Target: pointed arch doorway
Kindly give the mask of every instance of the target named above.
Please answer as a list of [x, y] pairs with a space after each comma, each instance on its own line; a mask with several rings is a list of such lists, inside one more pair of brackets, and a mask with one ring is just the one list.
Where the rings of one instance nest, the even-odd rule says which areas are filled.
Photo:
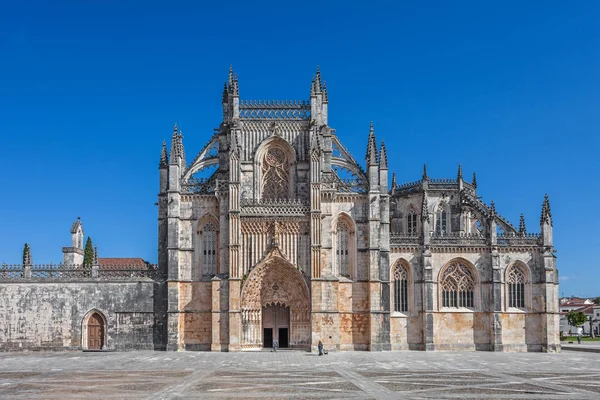
[[288, 261], [275, 249], [263, 261], [253, 268], [242, 288], [241, 299], [242, 324], [241, 347], [246, 350], [272, 347], [274, 337], [278, 340], [279, 346], [300, 349], [309, 349], [311, 337], [310, 314], [310, 297], [307, 283], [302, 273]]
[[263, 348], [272, 348], [274, 338], [278, 341], [280, 348], [287, 348], [289, 345], [290, 315], [290, 308], [281, 304], [266, 304], [262, 309], [263, 346]]

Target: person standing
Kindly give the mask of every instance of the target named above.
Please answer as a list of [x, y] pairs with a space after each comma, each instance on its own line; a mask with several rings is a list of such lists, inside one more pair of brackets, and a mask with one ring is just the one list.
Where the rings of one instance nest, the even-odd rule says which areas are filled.
[[582, 339], [583, 329], [580, 325], [577, 329], [577, 336], [578, 344], [581, 344]]
[[278, 341], [277, 339], [273, 339], [273, 351], [276, 352], [277, 352], [278, 345]]
[[319, 339], [318, 346], [318, 350], [319, 354], [317, 355], [322, 356], [323, 354], [323, 345], [321, 341]]

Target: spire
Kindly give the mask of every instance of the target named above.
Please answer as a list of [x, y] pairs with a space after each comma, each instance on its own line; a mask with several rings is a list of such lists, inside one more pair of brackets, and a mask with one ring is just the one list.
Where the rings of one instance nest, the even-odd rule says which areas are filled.
[[396, 178], [396, 174], [394, 173], [392, 173], [391, 191], [392, 196], [395, 192], [396, 187], [397, 183]]
[[314, 74], [313, 76], [311, 85], [311, 89], [310, 94], [311, 96], [315, 96], [317, 92], [316, 86], [316, 82]]
[[461, 181], [463, 178], [463, 176], [462, 167], [460, 163], [458, 166], [457, 179], [457, 181]]
[[159, 167], [165, 167], [167, 166], [169, 162], [168, 157], [166, 146], [166, 141], [163, 141], [162, 146], [161, 154], [160, 158]]
[[171, 162], [175, 162], [176, 164], [176, 159], [179, 155], [178, 136], [178, 128], [177, 123], [175, 123], [173, 129], [171, 145], [170, 158]]
[[382, 141], [380, 149], [379, 160], [379, 165], [380, 169], [388, 169], [387, 156], [384, 141]]
[[228, 81], [228, 86], [230, 91], [231, 91], [233, 87], [234, 75], [233, 68], [231, 64], [229, 68]]
[[476, 174], [477, 173], [473, 172], [472, 184], [475, 189], [477, 188], [477, 185]]
[[324, 103], [328, 103], [328, 95], [327, 91], [326, 82], [324, 82], [323, 85], [323, 101]]
[[316, 85], [317, 92], [321, 92], [323, 87], [322, 82], [320, 70], [320, 68], [321, 67], [317, 66], [316, 73]]
[[543, 224], [547, 223], [551, 226], [553, 225], [552, 221], [552, 217], [548, 195], [546, 194], [543, 202], [542, 209], [540, 224], [543, 225]]
[[223, 93], [222, 97], [222, 101], [223, 103], [227, 103], [228, 95], [228, 89], [227, 82], [225, 82], [224, 85]]
[[524, 216], [523, 214], [520, 214], [519, 232], [519, 234], [524, 235], [526, 235], [526, 228]]
[[179, 131], [178, 138], [178, 143], [179, 153], [178, 153], [181, 158], [184, 162], [185, 165], [185, 155], [183, 141], [183, 133], [180, 129]]
[[370, 132], [368, 142], [367, 152], [366, 157], [367, 165], [377, 165], [377, 158], [378, 160], [377, 152], [375, 136], [374, 131], [374, 126], [372, 121], [370, 124]]
[[424, 181], [428, 181], [429, 179], [428, 175], [427, 174], [427, 170], [426, 163], [424, 163], [423, 170], [422, 180]]

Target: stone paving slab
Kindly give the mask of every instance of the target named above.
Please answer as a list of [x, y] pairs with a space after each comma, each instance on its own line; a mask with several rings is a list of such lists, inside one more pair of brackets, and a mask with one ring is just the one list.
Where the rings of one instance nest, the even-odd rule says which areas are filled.
[[88, 353], [72, 352], [50, 353], [0, 353], [0, 399], [6, 399], [297, 399], [574, 399], [598, 399], [600, 395], [600, 354], [574, 352], [555, 354], [532, 353], [448, 352], [355, 352], [333, 353], [322, 357], [306, 352], [283, 351], [279, 352], [215, 353], [193, 352], [108, 352]]

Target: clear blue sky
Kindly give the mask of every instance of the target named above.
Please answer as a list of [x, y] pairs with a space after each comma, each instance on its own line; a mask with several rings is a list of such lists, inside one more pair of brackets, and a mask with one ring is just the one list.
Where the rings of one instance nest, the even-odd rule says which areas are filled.
[[59, 262], [62, 258], [61, 247], [70, 244], [69, 228], [74, 219], [81, 215], [86, 235], [90, 235], [103, 257], [141, 257], [155, 263], [157, 256], [157, 223], [158, 161], [162, 141], [169, 138], [176, 120], [182, 129], [189, 162], [220, 124], [222, 86], [231, 63], [239, 75], [242, 99], [307, 99], [314, 68], [319, 64], [329, 89], [330, 123], [357, 159], [363, 161], [370, 120], [374, 121], [378, 141], [385, 140], [399, 182], [419, 179], [424, 161], [433, 177], [455, 177], [459, 162], [468, 178], [475, 169], [484, 202], [495, 200], [498, 211], [517, 225], [520, 212], [525, 214], [529, 232], [538, 232], [543, 194], [549, 193], [554, 220], [555, 240], [563, 295], [600, 295], [598, 279], [600, 238], [595, 203], [600, 195], [599, 175], [600, 71], [600, 3], [594, 1], [442, 2], [217, 2], [205, 2], [5, 1], [0, 2], [0, 125], [2, 164], [0, 171], [0, 262], [19, 263], [24, 242], [30, 243], [35, 263]]

